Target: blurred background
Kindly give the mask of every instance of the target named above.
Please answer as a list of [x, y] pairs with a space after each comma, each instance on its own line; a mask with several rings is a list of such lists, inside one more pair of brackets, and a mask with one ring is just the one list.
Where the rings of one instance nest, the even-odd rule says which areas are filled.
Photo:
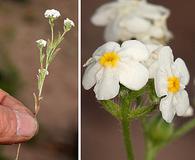
[[[34, 107], [33, 95], [32, 93], [36, 91], [37, 85], [36, 76], [39, 65], [39, 53], [35, 41], [40, 38], [47, 39], [50, 37], [50, 30], [47, 19], [45, 19], [43, 15], [46, 9], [58, 9], [61, 13], [61, 18], [57, 19], [56, 29], [63, 31], [63, 18], [68, 17], [76, 22], [77, 22], [77, 0], [5, 0], [1, 0], [0, 3], [0, 87], [16, 97], [20, 100], [33, 111]], [[61, 50], [53, 63], [49, 69], [50, 73], [46, 81], [43, 92], [43, 99], [40, 112], [38, 118], [40, 125], [39, 134], [29, 142], [22, 145], [20, 156], [20, 160], [73, 160], [77, 159], [77, 26], [72, 31], [67, 34], [61, 46]], [[17, 145], [13, 145], [9, 146], [0, 146], [0, 160], [13, 160], [16, 154]]]
[[[93, 90], [85, 91], [82, 87], [82, 160], [122, 160], [126, 159], [126, 154], [123, 145], [123, 140], [121, 135], [119, 123], [115, 120], [99, 105], [94, 95]], [[169, 29], [174, 33], [174, 38], [170, 44], [174, 52], [175, 57], [180, 57], [185, 60], [190, 72], [191, 78], [190, 85], [188, 85], [188, 89], [190, 96], [191, 103], [194, 107], [193, 99], [194, 99], [195, 88], [193, 85], [193, 79], [195, 75], [195, 22], [193, 18], [195, 14], [195, 1], [193, 0], [184, 1], [168, 0], [147, 0], [150, 2], [163, 5], [171, 10], [171, 15], [168, 21]], [[93, 26], [90, 20], [90, 18], [98, 6], [110, 1], [108, 0], [82, 0], [82, 65], [91, 56], [95, 49], [104, 43], [103, 36], [104, 28]], [[158, 156], [157, 160], [181, 160], [185, 159], [190, 160], [195, 160], [195, 129], [180, 139], [172, 143], [163, 150]], [[140, 123], [136, 122], [133, 125], [133, 142], [136, 152], [136, 160], [143, 160], [143, 152], [144, 146], [141, 127], [140, 129]], [[179, 124], [190, 119], [187, 118], [174, 118], [178, 125]], [[84, 69], [82, 69], [83, 74]]]

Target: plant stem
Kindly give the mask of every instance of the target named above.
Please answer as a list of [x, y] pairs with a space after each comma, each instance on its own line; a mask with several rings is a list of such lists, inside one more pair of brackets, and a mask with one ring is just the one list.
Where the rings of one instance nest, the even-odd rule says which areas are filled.
[[51, 43], [53, 43], [54, 39], [54, 24], [52, 23], [50, 24], [51, 30]]
[[123, 133], [123, 137], [126, 149], [127, 155], [128, 160], [134, 160], [133, 151], [131, 142], [130, 127], [129, 121], [125, 120], [123, 120], [121, 121]]
[[148, 140], [145, 140], [145, 144], [146, 142], [145, 147], [146, 147], [145, 152], [145, 160], [155, 160], [156, 155], [157, 153], [157, 149], [153, 147], [152, 143]]
[[131, 139], [130, 128], [130, 124], [131, 120], [128, 118], [129, 110], [129, 106], [128, 104], [130, 103], [125, 104], [124, 102], [123, 105], [121, 107], [121, 116], [122, 118], [121, 123], [122, 127], [123, 135], [124, 142], [127, 154], [127, 156], [128, 160], [134, 160], [133, 150], [132, 145]]
[[21, 146], [21, 142], [18, 146], [16, 156], [15, 160], [18, 160], [19, 159], [19, 155]]

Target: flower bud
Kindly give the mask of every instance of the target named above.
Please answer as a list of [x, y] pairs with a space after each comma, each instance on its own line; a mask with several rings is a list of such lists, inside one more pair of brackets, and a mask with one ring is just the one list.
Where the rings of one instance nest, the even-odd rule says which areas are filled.
[[38, 47], [41, 48], [46, 47], [47, 43], [48, 42], [42, 39], [40, 39], [36, 41]]
[[166, 123], [162, 118], [160, 114], [159, 116], [157, 116], [153, 118], [152, 119], [149, 123], [148, 126], [148, 134], [151, 140], [156, 143], [163, 143], [163, 142], [168, 140], [172, 135], [174, 131], [174, 128], [172, 123], [170, 124]]
[[67, 17], [64, 21], [64, 30], [67, 31], [71, 30], [71, 28], [75, 26], [74, 22], [68, 18]]

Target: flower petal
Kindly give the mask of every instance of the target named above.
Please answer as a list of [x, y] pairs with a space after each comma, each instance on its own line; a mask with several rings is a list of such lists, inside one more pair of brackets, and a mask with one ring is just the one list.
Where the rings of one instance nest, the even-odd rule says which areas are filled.
[[119, 85], [119, 78], [117, 72], [116, 74], [116, 70], [109, 68], [106, 69], [105, 68], [101, 78], [99, 79], [94, 88], [94, 91], [96, 95], [96, 98], [99, 100], [108, 100], [113, 98], [118, 95], [120, 86]]
[[107, 52], [111, 52], [115, 51], [116, 52], [120, 49], [120, 45], [118, 43], [114, 42], [108, 42], [104, 44], [96, 49], [97, 50], [93, 53], [93, 57], [100, 56], [105, 53]]
[[162, 6], [158, 5], [151, 4], [146, 2], [147, 3], [142, 3], [141, 2], [140, 7], [136, 12], [137, 14], [145, 18], [151, 19], [153, 20], [157, 20], [163, 17], [164, 15], [164, 17], [168, 17], [170, 13], [169, 9], [166, 8]]
[[84, 89], [88, 90], [95, 85], [96, 81], [96, 75], [98, 72], [99, 70], [100, 72], [101, 67], [99, 63], [94, 62], [90, 64], [86, 69], [84, 73], [82, 81], [82, 86], [83, 84]]
[[188, 109], [190, 105], [189, 100], [188, 93], [184, 90], [180, 92], [175, 95], [174, 100], [175, 98], [174, 102], [175, 101], [174, 103], [176, 110], [177, 115], [179, 116], [183, 116]]
[[175, 66], [177, 70], [178, 70], [181, 77], [179, 78], [181, 78], [181, 82], [183, 82], [183, 85], [187, 85], [189, 82], [190, 77], [189, 72], [184, 61], [180, 58], [177, 58], [174, 63]]
[[168, 46], [164, 46], [166, 47], [162, 47], [162, 48], [158, 50], [159, 54], [159, 66], [161, 67], [165, 67], [169, 66], [173, 63], [174, 57], [173, 56], [172, 49]]
[[167, 85], [167, 80], [169, 76], [169, 75], [166, 69], [162, 68], [160, 68], [157, 72], [155, 78], [154, 77], [155, 86], [155, 90], [158, 97], [162, 97], [163, 96], [168, 95], [167, 87], [168, 83]]
[[175, 109], [173, 105], [172, 104], [173, 95], [170, 95], [166, 96], [167, 97], [161, 99], [160, 106], [160, 110], [162, 114], [163, 119], [167, 122], [170, 123], [171, 123], [175, 115]]
[[119, 72], [120, 82], [122, 84], [128, 88], [134, 90], [138, 90], [145, 86], [145, 85], [147, 82], [149, 77], [149, 73], [145, 66], [137, 62], [132, 61], [132, 62], [128, 64], [122, 63], [119, 64], [119, 69], [118, 67]]
[[122, 18], [119, 24], [120, 27], [124, 27], [126, 29], [131, 33], [136, 34], [140, 34], [148, 31], [151, 26], [151, 24], [148, 20], [135, 16], [131, 17], [133, 16], [130, 17], [128, 16], [123, 18]]
[[123, 42], [122, 47], [121, 45], [121, 50], [119, 52], [120, 55], [123, 56], [129, 56], [135, 60], [142, 61], [146, 60], [149, 56], [149, 52], [147, 48], [144, 44], [139, 41], [135, 40], [131, 40]]
[[153, 52], [163, 46], [155, 44], [146, 44], [146, 46], [148, 49], [150, 54], [154, 53]]
[[152, 37], [160, 39], [161, 37], [162, 39], [164, 35], [164, 31], [162, 27], [158, 26], [155, 26], [151, 28], [150, 33]]
[[193, 116], [194, 112], [194, 108], [191, 106], [189, 106], [187, 110], [184, 114], [185, 115], [181, 115], [184, 117], [188, 117]]
[[92, 15], [91, 22], [95, 25], [100, 26], [104, 26], [108, 24], [113, 18], [114, 20], [115, 14], [116, 16], [116, 11], [117, 3], [115, 2], [110, 2], [112, 3], [108, 3], [98, 8], [93, 16]]

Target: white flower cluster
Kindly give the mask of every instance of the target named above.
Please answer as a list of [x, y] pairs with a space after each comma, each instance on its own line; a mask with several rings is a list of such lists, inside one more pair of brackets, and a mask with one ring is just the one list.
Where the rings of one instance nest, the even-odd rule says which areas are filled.
[[[61, 15], [59, 11], [54, 9], [49, 9], [47, 10], [46, 10], [44, 14], [45, 18], [48, 18], [50, 21], [50, 23], [54, 23], [52, 22], [61, 16]], [[75, 26], [74, 22], [68, 18], [67, 18], [65, 19], [64, 20], [64, 29], [66, 32], [71, 30], [71, 28]]]
[[49, 18], [56, 19], [60, 17], [61, 15], [59, 11], [54, 9], [50, 9], [46, 10], [44, 14], [45, 18]]
[[38, 47], [41, 48], [46, 47], [47, 43], [48, 42], [42, 39], [40, 39], [36, 41]]
[[66, 31], [68, 31], [73, 27], [75, 27], [75, 25], [73, 21], [68, 18], [67, 17], [64, 21], [64, 26]]
[[121, 46], [115, 42], [108, 42], [100, 47], [93, 53], [92, 58], [89, 59], [85, 65], [87, 67], [84, 74], [82, 82], [84, 88], [87, 90], [91, 88], [95, 85], [94, 90], [97, 100], [106, 100], [114, 98], [118, 95], [120, 86], [119, 83], [132, 90], [139, 90], [144, 87], [150, 78], [154, 79], [155, 83], [155, 89], [158, 97], [161, 97], [160, 110], [164, 119], [168, 122], [172, 122], [174, 115], [176, 114], [179, 116], [190, 116], [193, 112], [192, 108], [190, 107], [188, 95], [185, 88], [189, 81], [189, 73], [187, 68], [183, 60], [179, 58], [174, 61], [174, 60], [171, 48], [167, 46], [150, 45], [146, 45], [136, 40], [131, 40], [123, 42]]
[[170, 15], [170, 11], [165, 7], [148, 3], [146, 0], [116, 0], [118, 1], [108, 3], [104, 5], [97, 9], [91, 20], [94, 25], [101, 26], [105, 26], [105, 32], [104, 36], [106, 41], [123, 41], [132, 39], [136, 38], [136, 39], [146, 43], [158, 43], [163, 41], [165, 42], [169, 41], [172, 37], [171, 32], [167, 28], [167, 19]]

